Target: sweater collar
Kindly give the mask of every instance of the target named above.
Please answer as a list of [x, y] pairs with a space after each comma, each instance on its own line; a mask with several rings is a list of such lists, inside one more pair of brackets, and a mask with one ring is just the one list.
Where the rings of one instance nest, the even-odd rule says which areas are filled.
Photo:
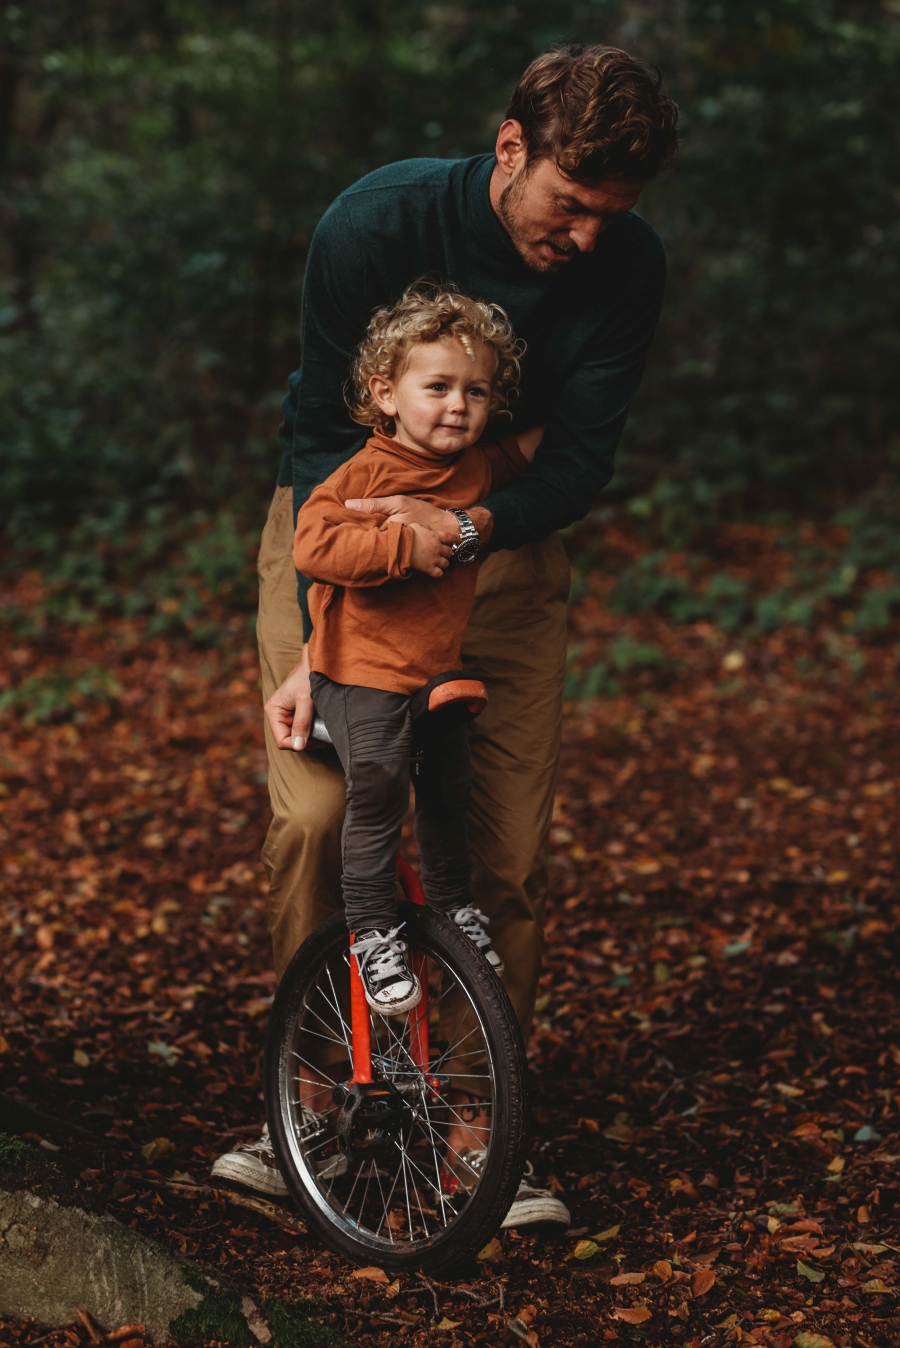
[[387, 452], [413, 465], [445, 466], [451, 468], [459, 459], [463, 451], [450, 455], [412, 449], [399, 442], [394, 438], [380, 431], [375, 431], [368, 443], [369, 447]]
[[496, 158], [492, 153], [476, 157], [473, 161], [471, 176], [466, 184], [464, 206], [472, 244], [481, 257], [489, 256], [494, 263], [502, 266], [504, 270], [533, 281], [545, 279], [528, 267], [519, 254], [510, 236], [496, 214], [490, 198], [490, 185]]

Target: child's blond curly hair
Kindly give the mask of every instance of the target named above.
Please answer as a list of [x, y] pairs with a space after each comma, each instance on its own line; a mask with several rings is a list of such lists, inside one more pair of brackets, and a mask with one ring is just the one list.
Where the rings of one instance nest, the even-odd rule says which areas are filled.
[[497, 353], [498, 363], [492, 387], [491, 415], [504, 411], [518, 384], [521, 358], [526, 346], [516, 339], [506, 312], [498, 305], [475, 300], [451, 288], [420, 281], [406, 289], [399, 301], [376, 311], [356, 352], [346, 390], [346, 399], [352, 416], [357, 422], [391, 433], [394, 428], [393, 420], [379, 408], [369, 388], [369, 380], [375, 375], [390, 380], [402, 373], [410, 348], [416, 343], [452, 339], [458, 340], [473, 361], [477, 345], [491, 345]]

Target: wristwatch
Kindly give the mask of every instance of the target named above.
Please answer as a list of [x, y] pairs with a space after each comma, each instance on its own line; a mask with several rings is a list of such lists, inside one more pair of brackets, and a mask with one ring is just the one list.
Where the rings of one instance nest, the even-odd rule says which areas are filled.
[[460, 528], [460, 541], [450, 546], [453, 558], [458, 564], [467, 564], [473, 562], [477, 557], [481, 547], [481, 541], [471, 519], [467, 513], [460, 509], [450, 509], [449, 512], [457, 518]]

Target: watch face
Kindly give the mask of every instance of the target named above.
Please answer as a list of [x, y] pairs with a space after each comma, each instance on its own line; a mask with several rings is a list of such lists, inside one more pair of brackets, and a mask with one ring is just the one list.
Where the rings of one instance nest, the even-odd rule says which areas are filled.
[[477, 539], [470, 539], [458, 545], [453, 555], [455, 560], [461, 564], [465, 564], [474, 561], [480, 550], [480, 541]]

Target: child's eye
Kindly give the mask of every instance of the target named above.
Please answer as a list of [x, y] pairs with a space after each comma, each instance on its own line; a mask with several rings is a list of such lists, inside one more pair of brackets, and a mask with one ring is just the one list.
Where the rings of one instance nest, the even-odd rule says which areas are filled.
[[435, 391], [445, 391], [447, 387], [445, 383], [438, 382], [430, 384], [429, 388]]
[[482, 397], [486, 397], [486, 391], [479, 387], [471, 387], [469, 391], [470, 396]]

